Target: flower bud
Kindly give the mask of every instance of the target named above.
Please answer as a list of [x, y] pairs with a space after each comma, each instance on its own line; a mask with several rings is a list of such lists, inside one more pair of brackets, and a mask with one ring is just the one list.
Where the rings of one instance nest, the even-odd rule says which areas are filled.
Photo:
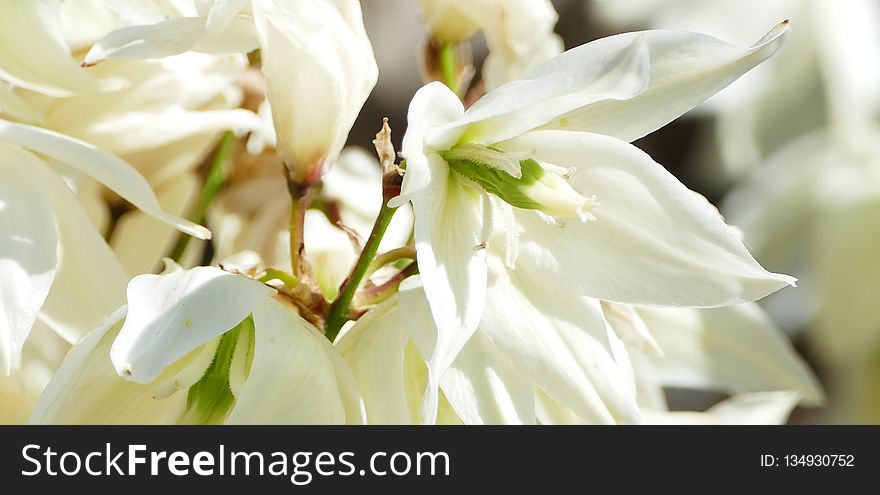
[[342, 148], [354, 121], [377, 80], [378, 70], [364, 26], [359, 2], [352, 0], [320, 0], [307, 2], [289, 1], [259, 1], [254, 3], [254, 19], [261, 48], [262, 71], [266, 79], [266, 88], [277, 136], [277, 148], [285, 162], [292, 182], [305, 186], [320, 178], [327, 164], [332, 163]]

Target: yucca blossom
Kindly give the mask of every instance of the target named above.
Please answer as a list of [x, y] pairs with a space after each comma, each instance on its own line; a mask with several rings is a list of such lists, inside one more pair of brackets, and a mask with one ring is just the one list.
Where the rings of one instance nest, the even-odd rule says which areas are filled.
[[419, 90], [411, 103], [402, 150], [408, 164], [401, 195], [391, 203], [413, 202], [419, 269], [439, 333], [430, 366], [432, 387], [472, 335], [486, 306], [487, 256], [500, 256], [516, 289], [539, 298], [550, 282], [554, 292], [565, 291], [613, 302], [643, 305], [713, 307], [752, 301], [793, 283], [794, 278], [767, 272], [751, 257], [738, 236], [703, 197], [689, 190], [644, 153], [628, 143], [668, 123], [724, 87], [775, 52], [786, 36], [788, 23], [781, 23], [752, 48], [743, 50], [707, 36], [684, 32], [650, 31], [612, 36], [573, 49], [486, 95], [465, 112], [459, 99], [444, 84], [432, 83]]

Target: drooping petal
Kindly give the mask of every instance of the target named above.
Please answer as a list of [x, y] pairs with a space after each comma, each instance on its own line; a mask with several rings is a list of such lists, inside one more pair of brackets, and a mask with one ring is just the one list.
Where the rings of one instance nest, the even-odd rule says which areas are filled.
[[357, 380], [364, 399], [368, 424], [412, 424], [413, 419], [409, 404], [406, 380], [410, 379], [405, 372], [405, 352], [409, 336], [406, 328], [401, 320], [397, 296], [393, 297], [372, 309], [357, 321], [355, 325], [340, 336], [335, 345], [350, 367]]
[[143, 211], [171, 225], [188, 234], [201, 239], [210, 239], [210, 230], [183, 219], [177, 218], [163, 212], [155, 195], [146, 180], [126, 162], [87, 143], [46, 129], [4, 121], [0, 121], [0, 140], [6, 140], [53, 158], [76, 168], [100, 182]]
[[33, 163], [29, 173], [35, 182], [47, 192], [57, 225], [58, 239], [58, 267], [51, 289], [40, 311], [39, 317], [68, 342], [76, 343], [87, 333], [100, 325], [112, 312], [125, 303], [125, 287], [129, 279], [117, 257], [97, 230], [64, 180], [43, 163]]
[[119, 331], [126, 313], [123, 307], [72, 349], [42, 394], [29, 421], [32, 424], [173, 424], [186, 406], [186, 394], [178, 393], [161, 400], [155, 397], [156, 385], [168, 381], [178, 370], [178, 365], [171, 366], [149, 385], [143, 385], [126, 380], [115, 373], [109, 355], [111, 346]]
[[816, 378], [796, 352], [786, 337], [754, 303], [704, 310], [673, 308], [639, 308], [639, 312], [665, 353], [664, 357], [653, 359], [653, 373], [663, 385], [668, 386], [707, 389], [733, 393], [760, 391], [791, 390], [800, 394], [805, 404], [816, 404], [821, 402], [823, 395]]
[[133, 278], [129, 284], [127, 294], [129, 308], [128, 315], [110, 354], [115, 368], [120, 375], [139, 383], [147, 383], [153, 379], [166, 367], [191, 351], [236, 326], [252, 312], [257, 304], [272, 296], [274, 290], [256, 280], [226, 272], [216, 267], [197, 267], [189, 270], [178, 269], [166, 275], [146, 274]]
[[495, 424], [535, 424], [535, 411], [534, 387], [530, 377], [518, 370], [514, 363], [483, 333], [478, 330], [463, 348], [453, 363], [441, 379], [441, 387], [446, 398], [464, 424], [472, 425]]
[[247, 53], [257, 48], [258, 44], [249, 20], [235, 18], [231, 19], [223, 31], [216, 35], [210, 37], [206, 25], [208, 17], [178, 17], [155, 24], [125, 27], [111, 33], [93, 45], [83, 61], [87, 64], [92, 65], [109, 58], [160, 58], [180, 54], [190, 50], [218, 53]]
[[227, 420], [228, 424], [332, 424], [359, 423], [363, 421], [363, 408], [355, 382], [346, 364], [337, 354], [337, 350], [310, 324], [274, 300], [266, 300], [254, 308], [254, 316], [256, 344], [250, 373]]
[[417, 259], [422, 281], [437, 329], [436, 339], [431, 350], [419, 347], [429, 364], [429, 375], [432, 388], [439, 386], [438, 379], [455, 359], [478, 325], [482, 312], [486, 289], [485, 249], [481, 247], [482, 207], [480, 199], [473, 190], [468, 189], [448, 173], [445, 163], [432, 157], [438, 163], [432, 164], [431, 172], [434, 176], [430, 196], [414, 198], [415, 232]]
[[479, 327], [503, 353], [541, 389], [590, 423], [637, 423], [639, 418], [634, 395], [628, 383], [628, 371], [615, 360], [602, 312], [597, 301], [556, 290], [550, 290], [545, 283], [536, 284], [532, 275], [521, 265], [514, 270], [508, 270], [496, 256], [490, 256], [491, 275], [484, 316]]
[[57, 270], [57, 249], [58, 235], [50, 197], [37, 181], [32, 180], [32, 168], [44, 166], [35, 156], [15, 146], [0, 142], [0, 365], [6, 374], [19, 367], [22, 348], [40, 309], [48, 294]]
[[582, 294], [604, 300], [641, 305], [689, 306], [710, 307], [753, 301], [795, 282], [792, 277], [766, 272], [748, 252], [737, 235], [703, 197], [688, 189], [646, 154], [629, 144], [612, 137], [589, 133], [561, 131], [534, 131], [503, 144], [506, 148], [531, 151], [535, 158], [563, 167], [576, 169], [570, 181], [573, 188], [586, 197], [595, 195], [599, 205], [591, 209], [597, 220], [589, 222], [566, 221], [563, 227], [546, 224], [529, 211], [517, 211], [517, 219], [524, 229], [520, 239], [520, 263], [533, 267], [534, 271], [572, 288]]
[[5, 2], [0, 12], [0, 78], [15, 85], [55, 97], [69, 96], [78, 92], [97, 91], [100, 86], [98, 80], [92, 77], [75, 62], [62, 36], [58, 2], [49, 0], [10, 0]]
[[168, 20], [157, 24], [126, 27], [110, 33], [101, 40], [93, 45], [84, 60], [85, 64], [92, 65], [110, 57], [127, 58], [161, 58], [167, 56], [179, 54], [192, 49], [205, 34], [205, 27], [206, 19], [199, 17], [182, 17]]

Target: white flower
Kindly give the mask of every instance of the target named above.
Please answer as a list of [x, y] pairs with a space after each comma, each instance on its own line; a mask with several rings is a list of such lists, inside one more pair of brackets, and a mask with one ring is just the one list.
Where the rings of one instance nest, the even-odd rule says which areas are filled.
[[260, 58], [278, 141], [277, 146], [288, 167], [291, 181], [307, 186], [317, 180], [343, 147], [352, 124], [378, 78], [376, 63], [363, 24], [359, 2], [352, 0], [324, 0], [309, 2], [291, 0], [213, 1], [198, 11], [198, 15], [174, 18], [155, 24], [124, 28], [112, 33], [95, 45], [86, 57], [86, 63], [94, 63], [107, 58], [157, 58], [191, 50], [215, 52], [249, 52], [260, 47]]
[[570, 292], [612, 302], [661, 306], [720, 306], [758, 299], [795, 281], [790, 277], [768, 273], [749, 254], [738, 237], [706, 200], [689, 190], [645, 154], [628, 143], [671, 121], [774, 53], [788, 32], [783, 22], [750, 50], [741, 50], [713, 38], [691, 33], [654, 31], [613, 36], [570, 50], [518, 80], [492, 91], [465, 112], [459, 100], [444, 86], [436, 82], [421, 88], [412, 101], [403, 149], [407, 168], [401, 196], [393, 200], [397, 205], [412, 199], [419, 268], [439, 332], [430, 372], [438, 377], [453, 360], [480, 322], [487, 289], [487, 256], [499, 256], [510, 271], [511, 282], [522, 293]]
[[[399, 295], [370, 311], [338, 339], [337, 346], [348, 361], [361, 386], [370, 423], [434, 422], [440, 407], [440, 422], [445, 401], [465, 424], [527, 424], [536, 422], [535, 390], [542, 390], [591, 423], [635, 423], [639, 421], [634, 391], [627, 377], [628, 362], [617, 362], [610, 340], [618, 338], [609, 333], [598, 302], [584, 297], [523, 293], [507, 279], [499, 279], [490, 287], [487, 311], [475, 332], [441, 374], [435, 374], [430, 368], [437, 355], [435, 342], [442, 338], [433, 321], [424, 292], [416, 279], [410, 279], [403, 286]], [[401, 400], [405, 391], [408, 400]]]
[[124, 307], [74, 348], [44, 392], [31, 419], [32, 423], [344, 423], [360, 423], [363, 415], [359, 393], [348, 368], [322, 334], [273, 297], [275, 290], [245, 276], [232, 274], [215, 267], [199, 267], [189, 270], [173, 267], [166, 275], [138, 275], [129, 283], [127, 316]]
[[487, 88], [492, 89], [518, 77], [527, 70], [559, 54], [563, 49], [562, 39], [553, 32], [558, 16], [550, 0], [421, 0], [425, 15], [425, 22], [435, 38], [444, 43], [458, 43], [470, 37], [477, 31], [483, 31], [490, 51], [484, 63], [482, 74]]
[[[823, 395], [813, 375], [782, 334], [754, 304], [704, 310], [681, 308], [654, 309], [620, 306], [572, 295], [521, 293], [508, 280], [498, 279], [490, 289], [487, 309], [477, 330], [439, 380], [438, 422], [448, 422], [451, 416], [466, 424], [626, 423], [699, 420], [706, 422], [782, 422], [795, 404], [817, 405]], [[424, 393], [431, 394], [428, 368], [437, 335], [425, 296], [414, 278], [392, 299], [375, 308], [340, 336], [336, 345], [350, 365], [362, 391], [369, 423], [390, 424], [432, 422], [430, 412], [421, 408]], [[680, 416], [669, 414], [662, 388], [671, 387], [733, 394], [737, 398], [702, 415]], [[738, 418], [728, 413], [732, 410], [747, 411], [750, 416]]]
[[162, 210], [156, 197], [146, 180], [127, 163], [84, 142], [44, 129], [0, 120], [0, 205], [0, 223], [3, 227], [0, 243], [7, 255], [0, 262], [3, 275], [0, 282], [4, 287], [0, 301], [3, 317], [0, 321], [0, 362], [7, 373], [19, 366], [22, 346], [38, 316], [63, 337], [73, 343], [122, 302], [120, 291], [126, 280], [125, 272], [78, 202], [71, 190], [47, 162], [32, 153], [36, 152], [47, 158], [74, 168], [103, 184], [146, 213], [191, 235], [205, 239], [210, 237], [210, 231], [191, 222], [171, 216]]
[[[42, 90], [43, 86], [63, 87], [73, 78], [62, 72], [42, 73], [46, 62], [38, 57], [18, 57], [15, 52], [0, 53], [0, 68], [9, 67], [24, 83], [13, 89], [0, 82], [0, 112], [4, 118], [32, 124], [81, 140], [121, 158], [136, 168], [156, 191], [163, 210], [184, 216], [199, 186], [192, 173], [224, 131], [254, 128], [260, 124], [254, 113], [235, 108], [241, 101], [241, 92], [234, 79], [246, 63], [244, 55], [185, 54], [159, 61], [114, 60], [91, 68], [79, 68], [81, 53], [71, 52], [62, 39], [53, 44], [52, 60], [58, 59], [58, 67], [72, 66], [79, 77], [115, 83], [75, 88], [63, 93]], [[25, 54], [29, 47], [59, 38], [63, 29], [66, 38], [83, 48], [104, 30], [124, 23], [104, 5], [92, 1], [81, 0], [69, 2], [29, 2], [20, 4], [18, 14], [34, 22], [16, 34], [17, 50]], [[135, 209], [119, 215], [108, 239], [129, 274], [153, 271], [175, 235], [173, 228]], [[80, 170], [62, 165], [55, 167], [75, 193], [99, 231], [107, 232], [113, 207], [118, 213], [122, 200], [108, 193], [102, 184]], [[137, 236], [125, 236], [133, 228], [142, 229]], [[0, 15], [14, 16], [15, 10], [10, 8]], [[92, 22], [81, 20], [91, 15]], [[119, 305], [118, 300], [108, 311]], [[92, 321], [87, 329], [98, 323]]]
[[62, 35], [59, 2], [42, 0], [35, 1], [23, 0], [10, 0], [0, 10], [0, 79], [19, 87], [56, 97], [63, 97], [85, 92], [96, 92], [119, 84], [113, 81], [100, 80], [81, 69], [71, 56], [69, 48]]

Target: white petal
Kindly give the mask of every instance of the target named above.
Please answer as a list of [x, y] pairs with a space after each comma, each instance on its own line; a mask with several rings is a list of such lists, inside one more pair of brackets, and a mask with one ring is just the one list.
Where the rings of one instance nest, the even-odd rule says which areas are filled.
[[69, 350], [72, 347], [47, 326], [38, 320], [33, 326], [22, 353], [22, 367], [10, 376], [0, 371], [0, 425], [15, 424], [23, 424], [28, 420], [40, 395]]
[[209, 33], [217, 35], [223, 32], [230, 24], [239, 12], [249, 3], [248, 0], [215, 0], [208, 11], [207, 20], [207, 28]]
[[[258, 0], [253, 3], [255, 23], [261, 47], [262, 72], [266, 76], [267, 96], [270, 101], [279, 150], [297, 182], [308, 183], [319, 176], [327, 160], [332, 161], [341, 150], [356, 117], [377, 80], [378, 70], [363, 24], [359, 2], [351, 0], [322, 0], [305, 3], [291, 0], [275, 1]], [[310, 77], [297, 77], [306, 73]]]
[[62, 36], [58, 2], [42, 0], [12, 0], [5, 2], [0, 12], [0, 78], [18, 86], [43, 93], [50, 96], [60, 97], [69, 96], [78, 92], [94, 91], [99, 89], [98, 80], [92, 77], [75, 62]]
[[170, 367], [150, 385], [142, 385], [120, 378], [114, 370], [109, 356], [110, 348], [121, 326], [126, 311], [124, 307], [112, 315], [98, 328], [72, 349], [42, 394], [30, 419], [30, 424], [173, 424], [186, 405], [186, 394], [177, 393], [163, 400], [154, 399], [155, 386], [170, 379], [178, 370], [175, 366]]
[[226, 272], [216, 267], [197, 267], [190, 270], [178, 270], [166, 275], [141, 275], [132, 279], [128, 287], [127, 295], [129, 307], [128, 316], [111, 350], [111, 357], [118, 374], [139, 383], [149, 382], [167, 366], [201, 345], [233, 328], [252, 312], [257, 304], [272, 296], [274, 290], [255, 280]]
[[426, 197], [418, 196], [413, 199], [416, 248], [421, 278], [437, 329], [436, 341], [432, 349], [419, 348], [429, 365], [432, 387], [438, 385], [436, 381], [454, 360], [479, 323], [486, 291], [485, 249], [481, 247], [482, 213], [481, 201], [474, 191], [468, 189], [448, 173], [445, 163], [439, 161], [431, 167], [434, 176], [430, 195]]
[[251, 371], [227, 420], [228, 424], [337, 424], [361, 422], [363, 412], [356, 386], [350, 371], [327, 339], [310, 324], [274, 300], [267, 300], [254, 309], [256, 343]]
[[[305, 248], [305, 252], [314, 271], [317, 284], [324, 294], [331, 298], [335, 298], [341, 284], [350, 273], [351, 268], [357, 260], [357, 253], [348, 235], [342, 230], [336, 226], [331, 224], [324, 213], [316, 210], [307, 210], [304, 224], [304, 238], [309, 239]], [[289, 246], [285, 252], [289, 258]]]
[[[706, 35], [679, 31], [647, 31], [641, 34], [650, 51], [650, 82], [644, 91], [628, 99], [608, 100], [561, 115], [542, 127], [548, 129], [582, 130], [614, 136], [626, 141], [633, 141], [662, 127], [729, 85], [741, 76], [771, 56], [781, 47], [790, 32], [785, 21], [776, 26], [757, 43], [748, 49], [742, 49]], [[565, 62], [553, 60], [550, 64]]]
[[[421, 191], [428, 187], [436, 173], [432, 168], [433, 164], [429, 162], [430, 151], [426, 140], [428, 132], [435, 127], [455, 121], [463, 114], [464, 110], [461, 100], [441, 82], [433, 82], [419, 89], [414, 96], [409, 107], [407, 117], [407, 130], [402, 143], [402, 154], [406, 161], [406, 169], [400, 195], [388, 202], [392, 206], [398, 206], [403, 204]], [[459, 136], [455, 136], [447, 145], [451, 145]]]
[[478, 330], [464, 347], [453, 364], [441, 378], [441, 386], [444, 394], [459, 418], [466, 424], [472, 425], [481, 424], [534, 424], [536, 420], [535, 415], [535, 404], [533, 384], [529, 377], [517, 369], [514, 363], [493, 344], [485, 334]]
[[639, 312], [665, 353], [664, 357], [654, 359], [654, 373], [664, 386], [699, 388], [735, 393], [769, 390], [792, 390], [801, 394], [805, 403], [816, 404], [822, 401], [823, 394], [816, 378], [782, 332], [778, 330], [758, 306], [753, 303], [706, 310], [640, 308]]
[[573, 188], [586, 197], [595, 195], [599, 205], [591, 210], [597, 221], [583, 223], [568, 220], [562, 228], [545, 224], [528, 211], [517, 212], [517, 218], [525, 230], [520, 237], [520, 262], [534, 267], [535, 272], [572, 287], [582, 294], [604, 300], [632, 304], [678, 306], [720, 306], [755, 300], [795, 282], [792, 277], [766, 272], [748, 252], [737, 235], [705, 199], [687, 188], [647, 155], [631, 145], [615, 138], [591, 133], [559, 131], [534, 131], [503, 145], [513, 150], [532, 150], [534, 158], [576, 170], [570, 180]]
[[405, 380], [411, 378], [406, 375], [404, 358], [409, 335], [401, 320], [396, 295], [365, 314], [349, 329], [338, 338], [335, 345], [350, 367], [357, 381], [364, 399], [368, 424], [411, 424], [413, 420], [410, 409]]
[[84, 59], [84, 63], [92, 65], [110, 57], [123, 58], [159, 58], [179, 54], [194, 48], [206, 32], [205, 24], [207, 18], [195, 17], [182, 17], [168, 20], [157, 24], [126, 27], [110, 33], [100, 41], [94, 44]]
[[217, 34], [209, 32], [206, 25], [208, 21], [208, 17], [179, 17], [155, 24], [125, 27], [110, 33], [101, 40], [93, 45], [83, 61], [87, 64], [92, 65], [109, 58], [138, 58], [142, 59], [161, 58], [179, 54], [192, 50], [216, 53], [248, 53], [259, 46], [253, 31], [252, 22], [248, 19], [232, 17]]
[[[131, 111], [119, 115], [107, 116], [82, 128], [71, 128], [69, 134], [100, 147], [119, 154], [143, 151], [162, 147], [183, 139], [203, 135], [210, 135], [228, 130], [240, 132], [255, 128], [260, 125], [257, 116], [249, 111], [241, 109], [186, 111], [171, 103], [165, 111]], [[84, 123], [80, 121], [71, 123], [78, 127]]]
[[542, 425], [584, 425], [588, 424], [585, 420], [581, 418], [570, 409], [551, 397], [538, 388], [535, 392], [535, 402], [537, 421]]
[[37, 109], [32, 107], [30, 103], [22, 98], [10, 87], [4, 83], [0, 82], [0, 115], [6, 115], [25, 122], [39, 124], [44, 122], [43, 117]]
[[605, 317], [614, 332], [628, 345], [640, 351], [657, 356], [662, 356], [663, 352], [641, 318], [633, 307], [629, 305], [618, 304], [602, 301], [601, 306]]
[[570, 408], [583, 419], [592, 423], [638, 423], [638, 413], [634, 395], [628, 383], [628, 371], [615, 361], [606, 329], [605, 321], [598, 302], [561, 291], [548, 289], [545, 284], [535, 284], [531, 274], [521, 266], [514, 270], [507, 270], [500, 259], [490, 255], [491, 275], [484, 316], [479, 327], [509, 359], [539, 387], [556, 400]]
[[104, 0], [110, 10], [118, 15], [129, 24], [154, 24], [172, 18], [186, 16], [196, 16], [199, 12], [196, 3], [191, 0]]
[[471, 107], [462, 118], [450, 125], [431, 132], [430, 143], [439, 145], [447, 139], [446, 134], [464, 131], [466, 141], [489, 144], [508, 139], [540, 126], [563, 114], [609, 100], [613, 101], [629, 99], [643, 92], [649, 83], [650, 60], [648, 47], [643, 37], [634, 33], [601, 39], [565, 53], [525, 75], [488, 93]]
[[46, 165], [41, 163], [32, 165], [30, 174], [48, 194], [55, 217], [58, 234], [58, 263], [57, 272], [48, 296], [41, 308], [39, 317], [68, 342], [76, 343], [88, 332], [100, 325], [108, 315], [125, 303], [125, 288], [128, 278], [118, 259], [97, 230], [64, 180]]
[[463, 118], [447, 128], [436, 131], [436, 140], [453, 130], [467, 125], [466, 135], [469, 140], [489, 144], [513, 137], [534, 128], [577, 130], [612, 135], [628, 141], [637, 139], [665, 125], [723, 88], [775, 52], [781, 45], [787, 33], [787, 24], [780, 24], [751, 49], [743, 50], [708, 36], [676, 31], [648, 31], [607, 37], [568, 51], [524, 75], [522, 79], [497, 88], [472, 106]]
[[185, 220], [174, 217], [162, 211], [158, 201], [146, 180], [126, 162], [87, 143], [49, 130], [26, 125], [0, 121], [0, 139], [10, 141], [24, 147], [48, 156], [66, 164], [70, 165], [97, 180], [143, 211], [189, 234], [202, 239], [210, 239], [210, 232], [205, 228]]
[[57, 231], [50, 198], [39, 182], [32, 179], [32, 168], [44, 166], [35, 156], [15, 146], [0, 142], [0, 331], [0, 366], [6, 374], [19, 367], [22, 348], [40, 309], [46, 298], [56, 274], [57, 264]]

